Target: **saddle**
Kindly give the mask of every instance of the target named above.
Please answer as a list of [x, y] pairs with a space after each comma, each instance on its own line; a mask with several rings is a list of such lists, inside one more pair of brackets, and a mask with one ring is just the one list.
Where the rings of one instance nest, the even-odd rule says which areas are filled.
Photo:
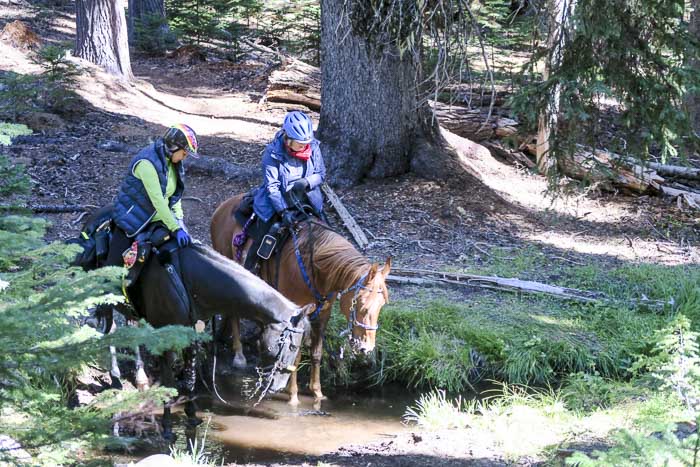
[[144, 269], [150, 261], [157, 260], [167, 275], [166, 290], [160, 290], [160, 293], [169, 293], [173, 298], [173, 303], [177, 304], [177, 312], [193, 323], [193, 312], [191, 299], [182, 278], [180, 260], [179, 255], [175, 254], [178, 249], [177, 242], [164, 225], [157, 223], [137, 235], [131, 249], [125, 253], [125, 266], [129, 270], [123, 281], [123, 291], [128, 301], [132, 303], [137, 320], [144, 317], [137, 312], [142, 306], [134, 300], [136, 287], [148, 287], [148, 284], [141, 283], [139, 280]]
[[[291, 235], [289, 229], [282, 225], [280, 215], [275, 215], [266, 222], [255, 215], [253, 208], [253, 202], [257, 188], [245, 194], [237, 210], [233, 212], [233, 217], [239, 225], [244, 226], [243, 236], [234, 240], [234, 245], [238, 248], [242, 248], [249, 237], [253, 242], [246, 257], [244, 267], [257, 275], [262, 262], [268, 260], [279, 253]], [[321, 219], [321, 215], [314, 210], [309, 203], [302, 204], [295, 193], [290, 191], [284, 194], [288, 206], [293, 206], [296, 211], [295, 218], [299, 220], [305, 219], [312, 215]]]
[[112, 226], [112, 222], [111, 215], [113, 206], [109, 205], [99, 209], [93, 219], [85, 225], [78, 238], [69, 240], [67, 244], [79, 244], [83, 249], [70, 264], [81, 267], [85, 272], [100, 267], [107, 257], [111, 238]]

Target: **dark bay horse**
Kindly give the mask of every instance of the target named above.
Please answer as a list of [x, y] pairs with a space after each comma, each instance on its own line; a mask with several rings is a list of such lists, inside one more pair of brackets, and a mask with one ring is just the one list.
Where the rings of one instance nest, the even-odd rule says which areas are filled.
[[[324, 333], [336, 295], [341, 292], [340, 309], [348, 320], [348, 335], [353, 349], [367, 354], [374, 349], [378, 318], [381, 309], [388, 300], [388, 292], [385, 281], [391, 267], [391, 258], [387, 260], [382, 268], [372, 263], [355, 249], [345, 238], [317, 222], [303, 221], [297, 224], [299, 251], [310, 281], [317, 294], [312, 291], [303, 276], [295, 251], [294, 242], [290, 239], [281, 249], [279, 258], [272, 257], [261, 265], [260, 275], [268, 284], [274, 284], [283, 295], [299, 305], [312, 305], [312, 321], [311, 348], [312, 362], [310, 388], [317, 402], [323, 399], [320, 380], [320, 366], [322, 357]], [[211, 236], [214, 249], [230, 258], [236, 258], [232, 238], [243, 230], [233, 216], [244, 195], [240, 195], [227, 200], [217, 207], [211, 222]], [[233, 349], [236, 355], [234, 364], [245, 366], [245, 358], [241, 349], [239, 321], [233, 320]], [[294, 370], [289, 383], [290, 404], [298, 404], [298, 389]], [[243, 262], [253, 240], [249, 240], [244, 246]], [[317, 305], [321, 302], [320, 312], [316, 313]], [[318, 296], [326, 297], [319, 302]]]
[[[262, 374], [267, 381], [264, 391], [275, 392], [285, 387], [300, 349], [308, 310], [296, 305], [262, 280], [231, 260], [206, 247], [195, 244], [185, 248], [179, 248], [172, 239], [158, 249], [168, 252], [169, 261], [163, 263], [153, 253], [144, 266], [136, 282], [129, 290], [129, 295], [137, 314], [155, 327], [177, 324], [191, 326], [199, 320], [205, 321], [217, 314], [237, 319], [241, 317], [257, 321], [262, 325], [260, 358]], [[183, 297], [173, 286], [174, 282], [173, 275], [178, 268], [189, 306], [183, 306]], [[164, 436], [169, 436], [171, 428], [170, 410], [167, 406], [164, 413]], [[185, 367], [190, 369], [187, 391], [191, 393], [194, 389], [194, 364], [188, 362]], [[194, 405], [186, 406], [187, 415], [194, 419]], [[167, 383], [173, 382], [168, 368], [164, 368]], [[165, 367], [169, 367], [163, 358], [160, 363]]]

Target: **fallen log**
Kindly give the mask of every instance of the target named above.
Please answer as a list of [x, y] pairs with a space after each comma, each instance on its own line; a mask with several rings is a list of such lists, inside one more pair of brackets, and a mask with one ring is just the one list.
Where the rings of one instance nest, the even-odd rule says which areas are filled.
[[663, 194], [680, 200], [678, 201], [683, 200], [687, 203], [689, 207], [696, 209], [700, 209], [700, 194], [692, 192], [669, 187], [667, 186], [660, 186], [661, 190]]
[[678, 166], [658, 163], [652, 162], [648, 162], [647, 165], [661, 175], [669, 177], [675, 177], [696, 180], [700, 180], [700, 168]]
[[[399, 284], [428, 285], [434, 285], [449, 284], [521, 293], [543, 294], [569, 300], [583, 302], [603, 302], [615, 304], [616, 300], [611, 299], [601, 292], [580, 290], [513, 278], [503, 278], [495, 276], [483, 276], [471, 274], [441, 272], [428, 270], [393, 267], [392, 274], [387, 275], [387, 281]], [[666, 302], [642, 299], [625, 304], [648, 306], [654, 308], [663, 308]]]
[[8, 205], [0, 205], [0, 210], [11, 211], [25, 210], [27, 209], [37, 213], [63, 213], [76, 212], [91, 211], [98, 208], [98, 206], [85, 204], [87, 205], [32, 205], [28, 206]]
[[[479, 141], [516, 135], [518, 122], [512, 119], [488, 114], [486, 110], [468, 108], [463, 106], [445, 104], [441, 102], [429, 102], [442, 126], [456, 134], [474, 141]], [[320, 68], [295, 60], [270, 75], [268, 87], [264, 99], [271, 102], [302, 105], [314, 111], [319, 111], [321, 106], [321, 97], [320, 93], [321, 83]]]
[[340, 200], [331, 187], [324, 183], [320, 187], [333, 207], [340, 217], [346, 227], [353, 237], [357, 245], [362, 249], [363, 249], [367, 246], [369, 242], [364, 232], [363, 231], [350, 214]]
[[434, 111], [441, 125], [457, 135], [464, 137], [473, 141], [480, 141], [511, 136], [517, 133], [518, 122], [515, 120], [494, 115], [489, 116], [488, 112], [479, 108], [473, 109], [461, 106], [444, 104], [440, 102], [430, 101], [430, 104]]
[[560, 168], [564, 174], [578, 180], [584, 180], [597, 184], [604, 190], [611, 191], [622, 188], [640, 194], [661, 194], [661, 186], [665, 181], [663, 177], [659, 176], [653, 169], [629, 163], [622, 157], [606, 151], [596, 151], [580, 146], [570, 158], [561, 158], [558, 162]]
[[311, 65], [305, 63], [298, 60], [294, 60], [280, 69], [273, 72], [269, 78], [269, 83], [266, 93], [266, 100], [269, 102], [277, 102], [303, 105], [314, 111], [320, 111], [321, 99], [320, 93], [321, 83], [320, 69]]

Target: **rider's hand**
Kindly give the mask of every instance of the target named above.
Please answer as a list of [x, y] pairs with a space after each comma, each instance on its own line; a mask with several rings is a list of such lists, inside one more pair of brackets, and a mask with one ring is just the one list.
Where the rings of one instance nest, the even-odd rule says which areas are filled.
[[190, 236], [184, 229], [180, 228], [178, 228], [174, 233], [179, 247], [185, 247], [189, 245], [192, 241], [191, 237]]
[[282, 212], [282, 220], [284, 224], [288, 227], [292, 227], [293, 226], [295, 221], [294, 216], [294, 211], [290, 209], [288, 209]]
[[297, 193], [301, 194], [306, 192], [309, 188], [309, 183], [307, 179], [305, 177], [294, 182], [294, 184], [292, 190]]

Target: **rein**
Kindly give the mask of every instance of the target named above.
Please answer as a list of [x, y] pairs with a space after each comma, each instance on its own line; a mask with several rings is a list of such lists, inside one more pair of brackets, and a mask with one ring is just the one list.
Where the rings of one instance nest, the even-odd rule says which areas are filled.
[[325, 296], [320, 294], [316, 288], [313, 285], [305, 267], [299, 247], [299, 243], [298, 236], [294, 229], [290, 229], [293, 240], [294, 247], [294, 251], [300, 270], [303, 280], [313, 295], [317, 302], [316, 308], [309, 318], [312, 322], [317, 319], [321, 310], [327, 301], [331, 300], [335, 294], [335, 292], [331, 292]]

